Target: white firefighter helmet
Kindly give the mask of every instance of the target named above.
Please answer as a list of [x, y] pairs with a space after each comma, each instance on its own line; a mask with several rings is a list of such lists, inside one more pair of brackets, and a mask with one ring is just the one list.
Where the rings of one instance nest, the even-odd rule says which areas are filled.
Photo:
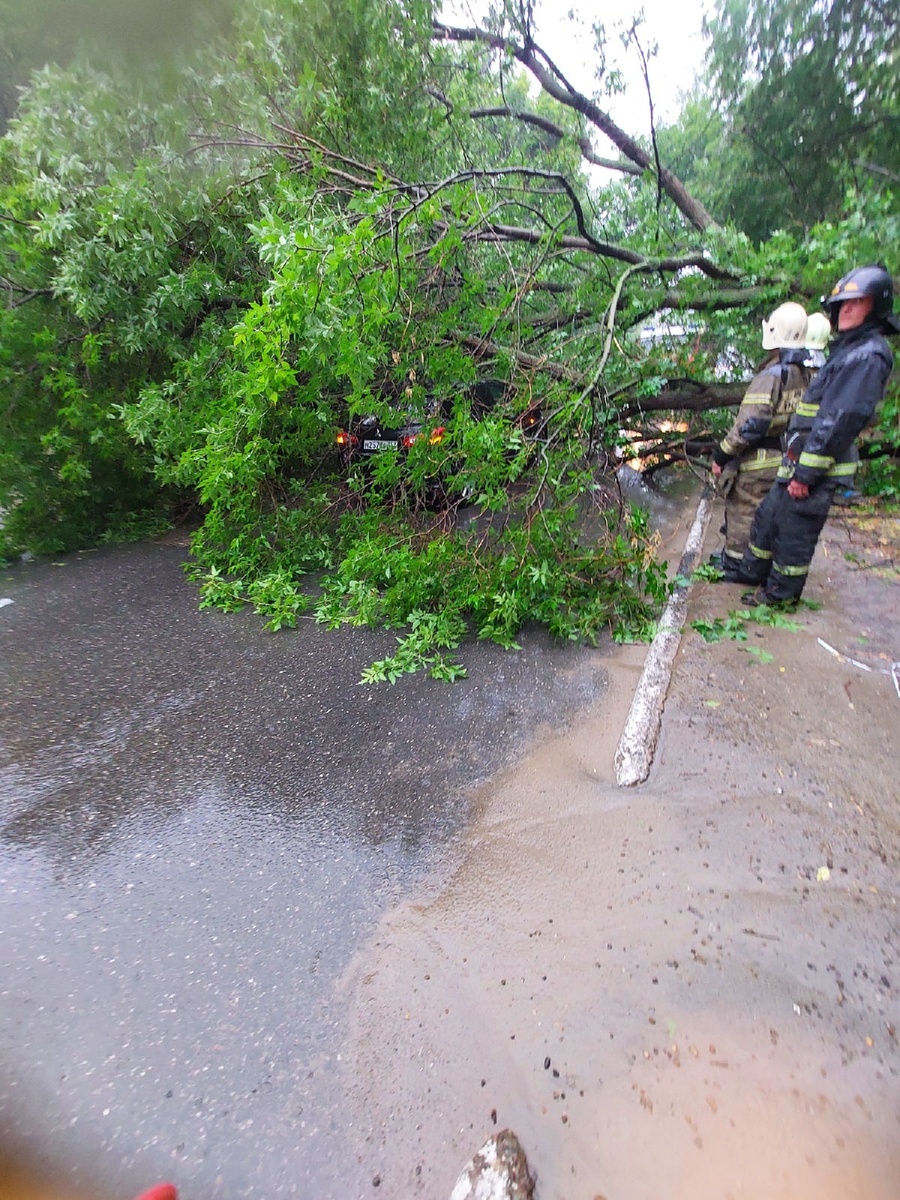
[[831, 323], [825, 314], [816, 312], [809, 314], [808, 318], [805, 348], [814, 351], [823, 351], [827, 348], [832, 332]]
[[769, 317], [762, 322], [762, 345], [765, 350], [784, 349], [804, 349], [807, 330], [807, 315], [805, 310], [799, 303], [787, 302], [775, 309]]

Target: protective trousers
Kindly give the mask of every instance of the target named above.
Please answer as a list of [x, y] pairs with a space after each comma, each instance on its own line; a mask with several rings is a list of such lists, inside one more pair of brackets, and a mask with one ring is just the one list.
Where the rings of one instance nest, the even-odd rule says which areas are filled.
[[796, 500], [789, 496], [786, 481], [775, 483], [758, 510], [752, 524], [749, 543], [740, 567], [741, 575], [749, 581], [764, 586], [767, 600], [780, 601], [799, 598], [804, 588], [819, 536], [824, 525], [839, 480], [826, 478], [812, 488], [807, 498]]
[[778, 453], [766, 457], [753, 455], [752, 469], [738, 469], [727, 491], [725, 509], [725, 539], [724, 554], [737, 570], [749, 543], [752, 523], [757, 510], [774, 484], [782, 455]]

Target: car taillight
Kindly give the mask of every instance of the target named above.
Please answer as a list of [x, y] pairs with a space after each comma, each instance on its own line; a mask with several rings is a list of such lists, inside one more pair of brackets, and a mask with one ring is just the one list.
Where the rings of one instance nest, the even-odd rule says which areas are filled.
[[[446, 427], [437, 427], [428, 434], [429, 444], [433, 445], [438, 444], [443, 440], [446, 432]], [[417, 439], [422, 436], [421, 432], [403, 435], [400, 440], [401, 444], [404, 449], [409, 449]]]
[[357, 444], [359, 439], [354, 435], [346, 431], [340, 430], [336, 436], [336, 445], [344, 447], [351, 446]]

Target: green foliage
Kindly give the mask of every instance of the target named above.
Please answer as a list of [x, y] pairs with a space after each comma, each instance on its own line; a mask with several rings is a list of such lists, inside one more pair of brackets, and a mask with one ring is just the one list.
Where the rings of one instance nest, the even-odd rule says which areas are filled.
[[397, 638], [398, 648], [394, 655], [374, 662], [362, 672], [360, 684], [385, 682], [394, 683], [404, 674], [426, 669], [431, 677], [447, 683], [465, 677], [467, 673], [462, 666], [437, 652], [439, 647], [453, 647], [459, 644], [459, 634], [454, 630], [455, 620], [452, 614], [430, 613], [414, 610], [409, 615], [410, 633]]
[[[365, 672], [369, 683], [420, 668], [449, 681], [462, 671], [448, 654], [470, 633], [512, 648], [524, 623], [542, 622], [555, 636], [593, 641], [608, 627], [624, 638], [645, 633], [666, 591], [644, 518], [596, 513], [597, 541], [583, 542], [596, 479], [583, 453], [587, 413], [569, 385], [546, 386], [541, 399], [555, 417], [537, 451], [517, 427], [517, 415], [534, 401], [534, 381], [526, 376], [483, 420], [455, 400], [440, 443], [421, 438], [400, 466], [395, 458], [339, 484], [333, 434], [351, 415], [375, 412], [388, 419], [398, 403], [424, 420], [429, 396], [460, 397], [479, 371], [454, 331], [473, 329], [498, 340], [521, 323], [520, 291], [463, 232], [483, 219], [484, 183], [466, 173], [426, 204], [405, 196], [385, 177], [338, 198], [313, 164], [305, 174], [263, 150], [208, 144], [186, 158], [182, 116], [189, 94], [206, 117], [228, 105], [259, 121], [266, 105], [242, 77], [203, 79], [200, 59], [183, 79], [184, 94], [82, 63], [37, 75], [5, 142], [2, 252], [21, 301], [3, 311], [2, 368], [8, 389], [3, 467], [6, 548], [56, 551], [142, 529], [183, 496], [200, 507], [191, 568], [203, 606], [256, 608], [272, 631], [297, 623], [318, 580], [317, 618], [331, 625], [346, 621], [402, 629], [397, 651]], [[406, 12], [405, 39], [387, 49], [400, 9], [353, 0], [345, 24], [326, 30], [326, 8], [306, 8], [318, 37], [333, 40], [327, 72], [278, 4], [255, 6], [262, 25], [245, 24], [240, 68], [274, 94], [302, 128], [339, 129], [360, 154], [383, 154], [383, 115], [403, 79], [413, 108], [422, 103], [418, 27]], [[392, 166], [438, 160], [429, 114], [417, 125], [413, 111], [391, 135]], [[486, 529], [464, 530], [421, 509], [435, 491], [471, 494], [486, 515]], [[535, 270], [547, 256], [541, 247], [508, 250], [502, 269]], [[513, 190], [497, 195], [497, 219], [517, 220], [521, 201]], [[500, 150], [507, 155], [542, 153], [516, 135]], [[481, 73], [463, 78], [463, 94], [486, 92]], [[546, 213], [559, 220], [567, 205], [547, 196]], [[590, 360], [593, 344], [586, 339], [571, 352]], [[552, 145], [545, 152], [560, 165], [566, 154]], [[588, 302], [597, 285], [589, 280], [580, 289]]]
[[646, 548], [642, 517], [637, 517], [604, 547], [582, 547], [577, 523], [559, 511], [541, 512], [538, 519], [486, 531], [450, 531], [431, 539], [420, 521], [395, 515], [386, 528], [384, 515], [371, 510], [344, 518], [341, 533], [347, 552], [334, 573], [323, 580], [323, 597], [317, 607], [317, 619], [335, 629], [342, 623], [408, 629], [394, 655], [373, 665], [364, 673], [362, 682], [395, 681], [403, 672], [427, 668], [434, 678], [448, 679], [459, 675], [462, 669], [439, 652], [457, 648], [469, 631], [507, 648], [517, 648], [516, 636], [527, 623], [543, 623], [552, 635], [568, 640], [596, 642], [605, 628], [624, 636], [644, 628], [667, 592], [663, 571]]
[[0, 134], [4, 131], [16, 108], [18, 90], [26, 84], [32, 72], [50, 62], [62, 65], [69, 63], [87, 43], [95, 55], [128, 54], [131, 68], [138, 69], [149, 58], [168, 57], [196, 33], [202, 20], [225, 17], [229, 0], [194, 0], [189, 6], [178, 0], [155, 0], [152, 9], [141, 0], [30, 0], [26, 5], [17, 0], [0, 0], [0, 28], [4, 29], [0, 50]]
[[890, 456], [885, 455], [866, 463], [862, 476], [862, 490], [865, 495], [874, 496], [890, 504], [896, 504], [900, 499], [900, 462], [895, 448]]
[[879, 411], [874, 429], [866, 447], [867, 457], [864, 462], [861, 474], [862, 491], [867, 495], [876, 496], [887, 502], [894, 503], [900, 500], [900, 389], [895, 382], [889, 389], [884, 402]]
[[705, 563], [696, 568], [692, 573], [690, 581], [712, 582], [716, 582], [724, 578], [724, 572], [711, 563]]
[[760, 647], [754, 646], [741, 647], [741, 650], [750, 655], [752, 660], [756, 662], [760, 665], [767, 665], [773, 661], [774, 656]]
[[708, 644], [726, 640], [746, 641], [748, 636], [746, 629], [746, 617], [733, 610], [726, 618], [703, 618], [691, 622], [691, 626]]
[[785, 629], [791, 632], [798, 632], [801, 626], [778, 608], [763, 604], [744, 611], [744, 618], [758, 624], [769, 627]]
[[725, 618], [702, 618], [691, 623], [691, 628], [698, 632], [705, 642], [712, 643], [724, 640], [746, 641], [748, 637], [747, 624], [751, 622], [766, 627], [779, 628], [794, 632], [800, 631], [801, 626], [777, 608], [764, 604], [748, 609], [731, 610]]

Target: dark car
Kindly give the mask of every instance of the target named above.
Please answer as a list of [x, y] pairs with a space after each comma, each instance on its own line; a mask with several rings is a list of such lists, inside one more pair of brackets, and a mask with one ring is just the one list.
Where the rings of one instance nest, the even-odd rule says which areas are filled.
[[[453, 413], [454, 399], [429, 396], [422, 411], [413, 413], [398, 405], [388, 409], [387, 415], [368, 414], [351, 418], [346, 428], [337, 433], [336, 440], [344, 470], [384, 454], [405, 454], [421, 437], [427, 437], [429, 445], [439, 445], [444, 439]], [[496, 409], [502, 401], [511, 399], [511, 392], [503, 381], [488, 379], [459, 389], [474, 420], [480, 420]], [[534, 404], [512, 419], [526, 436], [535, 436], [541, 425], [540, 405]]]
[[336, 437], [343, 467], [348, 468], [385, 453], [394, 454], [408, 451], [416, 440], [426, 432], [431, 444], [438, 444], [444, 437], [446, 426], [439, 422], [446, 417], [440, 405], [426, 404], [424, 411], [421, 415], [393, 408], [386, 417], [370, 414], [353, 417], [346, 428], [339, 431]]

